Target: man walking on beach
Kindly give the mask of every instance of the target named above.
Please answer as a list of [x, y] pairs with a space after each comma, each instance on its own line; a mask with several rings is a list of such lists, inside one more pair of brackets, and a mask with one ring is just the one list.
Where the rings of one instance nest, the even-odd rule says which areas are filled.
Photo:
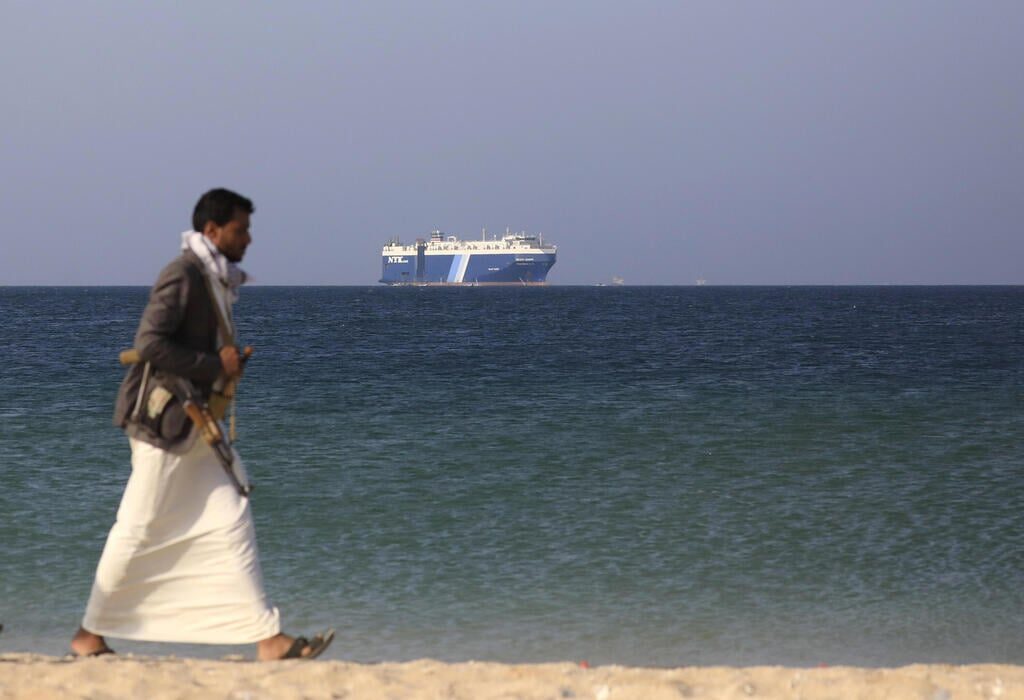
[[104, 637], [163, 642], [225, 644], [257, 643], [257, 659], [315, 658], [333, 641], [333, 630], [308, 639], [282, 634], [278, 612], [264, 593], [249, 499], [242, 484], [248, 482], [244, 467], [231, 447], [232, 466], [223, 468], [215, 453], [186, 415], [181, 395], [183, 386], [198, 400], [211, 402], [242, 374], [244, 358], [235, 345], [232, 306], [246, 275], [237, 267], [251, 241], [250, 216], [254, 210], [251, 200], [223, 188], [204, 193], [194, 208], [192, 230], [182, 234], [182, 253], [159, 274], [133, 342], [140, 361], [129, 369], [117, 397], [114, 422], [128, 433], [132, 456], [132, 472], [100, 560], [82, 624], [70, 643], [74, 656], [90, 656], [112, 653]]

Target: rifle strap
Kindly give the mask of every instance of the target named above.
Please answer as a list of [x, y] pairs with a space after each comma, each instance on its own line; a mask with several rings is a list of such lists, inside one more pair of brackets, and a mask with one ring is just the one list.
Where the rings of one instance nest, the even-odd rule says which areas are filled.
[[143, 373], [131, 418], [132, 421], [136, 421], [139, 415], [142, 403], [143, 397], [146, 391], [149, 376], [151, 368], [151, 364], [146, 361], [144, 368]]
[[[225, 310], [220, 302], [220, 298], [213, 286], [214, 282], [207, 270], [203, 269], [201, 271], [215, 314], [222, 339], [224, 344], [237, 345], [232, 326], [225, 315]], [[229, 387], [225, 386], [224, 394], [229, 397], [229, 432], [228, 439], [230, 445], [236, 441], [236, 429], [235, 396], [237, 385]], [[227, 383], [231, 383], [235, 380], [226, 380]], [[224, 302], [230, 304], [229, 300]]]
[[229, 322], [225, 315], [225, 310], [222, 306], [209, 274], [206, 270], [201, 270], [204, 281], [213, 306], [217, 321], [219, 330], [224, 344], [236, 345], [236, 343], [232, 325]]

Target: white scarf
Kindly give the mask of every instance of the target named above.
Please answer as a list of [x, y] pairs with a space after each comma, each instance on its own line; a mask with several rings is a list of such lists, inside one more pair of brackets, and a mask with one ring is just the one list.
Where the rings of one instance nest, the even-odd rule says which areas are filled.
[[[247, 274], [236, 264], [228, 260], [213, 244], [206, 236], [195, 231], [182, 232], [182, 251], [193, 251], [203, 264], [205, 272], [211, 283], [210, 288], [214, 291], [215, 301], [220, 307], [232, 335], [234, 334], [232, 311], [232, 306], [238, 300], [239, 288], [247, 279]], [[221, 338], [221, 343], [232, 342], [231, 338]]]

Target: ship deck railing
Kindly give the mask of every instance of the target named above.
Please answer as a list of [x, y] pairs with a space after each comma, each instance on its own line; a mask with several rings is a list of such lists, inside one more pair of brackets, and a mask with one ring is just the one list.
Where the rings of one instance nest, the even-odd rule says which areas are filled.
[[[471, 250], [516, 251], [531, 250], [554, 251], [557, 247], [553, 245], [532, 245], [474, 244], [470, 242], [466, 242], [459, 244], [428, 244], [425, 250]], [[416, 252], [415, 244], [388, 244], [384, 248], [391, 251]]]

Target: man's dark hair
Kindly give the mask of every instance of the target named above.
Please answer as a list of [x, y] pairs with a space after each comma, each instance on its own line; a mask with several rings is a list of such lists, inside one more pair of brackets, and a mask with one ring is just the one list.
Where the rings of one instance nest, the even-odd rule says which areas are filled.
[[215, 188], [202, 195], [195, 207], [192, 219], [193, 230], [202, 233], [207, 221], [212, 221], [219, 226], [223, 226], [234, 218], [236, 210], [241, 210], [252, 215], [255, 208], [251, 200], [232, 191], [222, 188]]

